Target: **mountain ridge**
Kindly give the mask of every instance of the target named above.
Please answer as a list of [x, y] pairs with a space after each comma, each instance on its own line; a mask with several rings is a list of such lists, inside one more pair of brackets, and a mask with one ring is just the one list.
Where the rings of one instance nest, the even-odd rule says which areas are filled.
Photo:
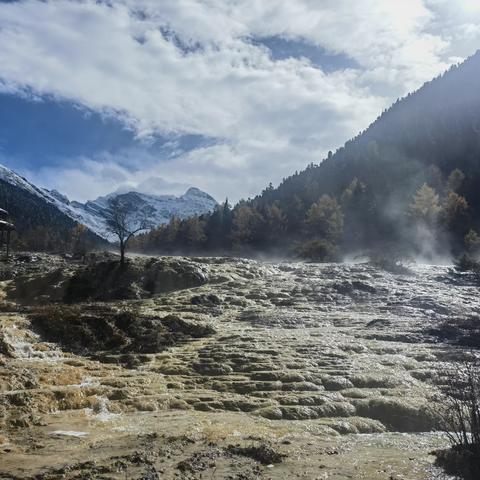
[[[149, 207], [152, 224], [156, 226], [168, 222], [173, 216], [183, 219], [195, 215], [205, 214], [213, 210], [217, 204], [216, 200], [208, 194], [195, 187], [190, 187], [182, 196], [166, 195], [154, 195], [133, 191], [126, 193], [113, 193], [85, 203], [70, 201], [67, 196], [55, 190], [48, 190], [37, 186], [4, 165], [0, 165], [0, 182], [22, 191], [36, 198], [38, 202], [37, 208], [42, 209], [42, 203], [59, 211], [58, 219], [63, 215], [74, 223], [83, 224], [97, 236], [105, 240], [114, 240], [106, 225], [106, 214], [109, 199], [119, 197], [129, 202], [134, 210]], [[13, 208], [18, 216], [21, 209], [21, 204]], [[13, 193], [9, 194], [9, 203], [12, 204], [14, 197]]]

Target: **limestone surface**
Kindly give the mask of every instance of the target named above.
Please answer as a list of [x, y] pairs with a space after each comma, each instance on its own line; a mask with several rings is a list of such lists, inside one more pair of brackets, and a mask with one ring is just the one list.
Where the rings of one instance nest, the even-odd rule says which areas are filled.
[[393, 274], [368, 264], [334, 264], [270, 263], [228, 258], [131, 258], [125, 270], [119, 270], [114, 257], [97, 255], [82, 263], [56, 256], [38, 255], [18, 258], [0, 267], [0, 478], [9, 479], [348, 479], [447, 479], [434, 465], [432, 451], [449, 443], [439, 429], [434, 397], [450, 367], [477, 354], [474, 346], [465, 341], [465, 318], [471, 331], [480, 312], [479, 288], [468, 275], [455, 275], [448, 267], [417, 265]]

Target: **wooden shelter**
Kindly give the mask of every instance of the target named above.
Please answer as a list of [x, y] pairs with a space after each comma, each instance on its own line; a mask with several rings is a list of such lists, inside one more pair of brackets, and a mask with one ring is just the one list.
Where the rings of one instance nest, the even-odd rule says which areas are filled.
[[0, 208], [0, 248], [4, 249], [3, 248], [5, 244], [6, 248], [6, 254], [8, 258], [10, 252], [10, 248], [11, 232], [15, 230], [15, 226], [9, 221], [9, 215], [7, 211]]

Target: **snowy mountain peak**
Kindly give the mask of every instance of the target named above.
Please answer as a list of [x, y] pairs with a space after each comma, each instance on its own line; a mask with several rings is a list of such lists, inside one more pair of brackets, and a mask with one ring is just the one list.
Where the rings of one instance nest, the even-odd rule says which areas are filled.
[[37, 187], [5, 166], [0, 165], [0, 180], [39, 198], [48, 204], [53, 206], [73, 220], [84, 225], [99, 236], [107, 240], [114, 240], [106, 227], [106, 213], [110, 198], [122, 197], [130, 203], [135, 210], [150, 212], [150, 222], [155, 226], [168, 223], [172, 217], [183, 219], [196, 215], [201, 215], [213, 211], [218, 203], [211, 196], [195, 187], [189, 188], [185, 194], [178, 197], [171, 195], [151, 195], [133, 191], [128, 193], [114, 193], [89, 201], [84, 204], [74, 201], [70, 202], [66, 196], [55, 190], [51, 191]]
[[210, 195], [203, 191], [195, 187], [190, 187], [182, 197], [185, 198], [192, 198], [190, 197], [202, 198], [206, 200], [213, 201], [217, 202]]

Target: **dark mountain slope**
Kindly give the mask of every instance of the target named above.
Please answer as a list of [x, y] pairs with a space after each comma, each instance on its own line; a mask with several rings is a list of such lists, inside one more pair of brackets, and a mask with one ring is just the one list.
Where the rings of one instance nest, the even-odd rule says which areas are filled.
[[75, 226], [75, 222], [57, 209], [55, 206], [44, 201], [40, 198], [20, 188], [14, 186], [0, 179], [0, 203], [9, 213], [19, 232], [38, 227], [51, 226], [59, 230], [70, 229]]
[[[55, 205], [45, 201], [42, 197], [4, 181], [0, 179], [0, 205], [8, 211], [16, 227], [15, 238], [15, 248], [25, 247], [36, 250], [62, 250], [69, 241], [73, 230], [78, 223], [57, 209]], [[93, 244], [99, 244], [104, 241], [91, 232], [85, 232], [86, 239]]]
[[[425, 182], [441, 194], [448, 176], [457, 167], [467, 176], [459, 192], [466, 197], [471, 209], [470, 213], [473, 225], [478, 226], [480, 222], [480, 130], [480, 51], [462, 64], [451, 68], [448, 72], [425, 85], [416, 92], [397, 102], [380, 116], [369, 128], [317, 166], [311, 165], [307, 169], [284, 180], [277, 189], [268, 189], [252, 201], [252, 205], [261, 208], [276, 202], [288, 216], [288, 232], [294, 236], [298, 230], [298, 218], [324, 193], [339, 198], [355, 177], [365, 185], [370, 197], [370, 207], [378, 237], [396, 237], [399, 233], [397, 227], [404, 222], [396, 213], [403, 212], [415, 191]], [[373, 240], [372, 236], [367, 236], [369, 242]]]
[[[365, 181], [373, 182], [377, 189], [387, 190], [380, 167], [385, 167], [396, 177], [406, 177], [420, 170], [422, 166], [436, 164], [445, 175], [455, 168], [463, 168], [466, 173], [479, 173], [480, 166], [480, 51], [458, 67], [454, 67], [442, 76], [426, 84], [418, 91], [395, 103], [389, 110], [385, 112], [364, 132], [341, 148], [333, 155], [317, 167], [308, 169], [297, 175], [286, 180], [277, 190], [281, 194], [289, 189], [290, 184], [305, 185], [312, 181], [318, 181], [320, 186], [333, 193], [340, 193], [354, 175]], [[389, 176], [387, 183], [393, 183]]]

